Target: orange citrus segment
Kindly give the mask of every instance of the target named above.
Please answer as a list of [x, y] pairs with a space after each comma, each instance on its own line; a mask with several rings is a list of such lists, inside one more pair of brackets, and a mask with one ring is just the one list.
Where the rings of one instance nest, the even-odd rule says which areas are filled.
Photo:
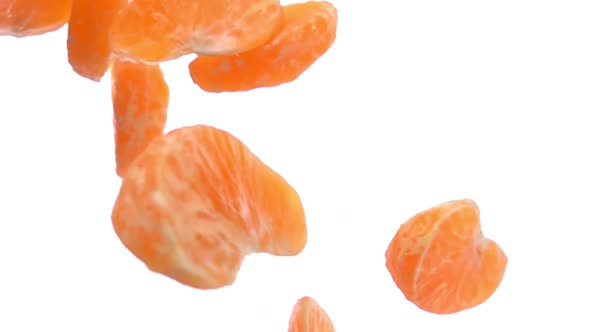
[[335, 40], [337, 24], [337, 9], [328, 2], [307, 2], [284, 6], [284, 21], [281, 31], [268, 42], [256, 48], [240, 54], [231, 55], [205, 56], [201, 55], [189, 64], [189, 71], [193, 81], [202, 89], [209, 92], [231, 92], [251, 90], [257, 88], [277, 86], [295, 80], [329, 49]]
[[206, 54], [224, 54], [241, 52], [261, 45], [275, 34], [281, 21], [282, 13], [279, 0], [134, 0], [118, 16], [111, 30], [111, 41], [114, 51], [119, 55], [146, 62], [160, 62], [177, 58], [191, 53]]
[[109, 43], [109, 28], [115, 16], [122, 8], [128, 4], [128, 0], [76, 0], [73, 5], [70, 20], [68, 26], [68, 36], [67, 45], [69, 62], [75, 72], [81, 76], [99, 82], [108, 69], [111, 55], [111, 51]]
[[5, 35], [12, 35], [13, 33], [11, 13], [13, 5], [16, 0], [0, 0], [0, 36]]
[[438, 314], [450, 314], [469, 309], [485, 302], [496, 290], [502, 281], [507, 264], [507, 259], [501, 248], [493, 241], [484, 237], [481, 231], [479, 209], [473, 200], [465, 199], [447, 202], [417, 214], [402, 225], [391, 242], [386, 253], [386, 265], [395, 283], [409, 301], [426, 311]]
[[289, 256], [298, 254], [304, 249], [307, 239], [305, 216], [301, 201], [296, 191], [277, 173], [259, 159], [239, 140], [228, 132], [204, 125], [198, 125], [174, 130], [157, 138], [132, 162], [124, 176], [121, 188], [113, 209], [112, 220], [115, 231], [124, 245], [151, 270], [172, 278], [186, 285], [201, 289], [212, 289], [230, 285], [234, 282], [244, 256], [254, 252], [266, 252], [271, 254]]
[[42, 34], [58, 30], [68, 22], [72, 5], [72, 0], [0, 0], [0, 35], [10, 35], [16, 37], [24, 37]]
[[307, 296], [298, 300], [293, 309], [289, 323], [288, 332], [335, 332], [333, 324], [327, 313], [325, 311], [313, 298]]
[[167, 111], [169, 99], [169, 89], [159, 65], [153, 65], [138, 63], [126, 60], [116, 59], [111, 65], [112, 91], [112, 98], [114, 113], [116, 169], [118, 175], [123, 176], [131, 162], [143, 151], [154, 138], [163, 135], [167, 117]]

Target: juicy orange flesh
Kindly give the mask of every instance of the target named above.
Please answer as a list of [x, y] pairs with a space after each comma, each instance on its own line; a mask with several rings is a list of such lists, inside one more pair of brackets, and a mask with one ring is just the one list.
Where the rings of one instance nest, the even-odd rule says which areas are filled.
[[0, 35], [9, 35], [17, 37], [25, 37], [39, 35], [57, 30], [63, 26], [68, 22], [73, 1], [71, 0], [3, 0], [0, 4]]
[[298, 300], [293, 309], [289, 322], [288, 332], [334, 332], [335, 330], [332, 321], [324, 309], [312, 297], [307, 296]]
[[211, 127], [199, 125], [177, 129], [163, 136], [155, 138], [150, 144], [133, 162], [123, 178], [123, 183], [113, 211], [113, 224], [116, 232], [125, 246], [151, 269], [190, 286], [203, 289], [218, 288], [233, 283], [244, 257], [253, 252], [266, 252], [276, 255], [296, 255], [304, 249], [307, 237], [304, 212], [300, 199], [294, 189], [279, 175], [259, 160], [244, 144], [227, 132]]
[[96, 81], [100, 81], [108, 69], [111, 59], [111, 51], [109, 39], [109, 30], [114, 19], [117, 13], [128, 4], [128, 0], [76, 0], [73, 5], [69, 24], [68, 25], [68, 38], [67, 42], [68, 56], [68, 60], [74, 71], [83, 77]]
[[189, 71], [194, 83], [204, 90], [211, 92], [226, 92], [245, 91], [257, 88], [277, 86], [295, 80], [304, 72], [330, 48], [336, 38], [337, 16], [337, 9], [328, 2], [306, 2], [284, 6], [284, 21], [280, 31], [268, 42], [256, 48], [239, 54], [211, 56], [198, 56], [189, 66]]
[[164, 130], [167, 119], [167, 111], [169, 100], [169, 89], [160, 66], [137, 63], [116, 58], [111, 65], [112, 93], [112, 99], [114, 114], [115, 140], [116, 171], [119, 176], [123, 176], [131, 163], [148, 145], [155, 138], [163, 135]]
[[240, 52], [256, 47], [270, 39], [276, 32], [281, 21], [282, 11], [278, 0], [248, 0], [242, 1], [220, 0], [135, 0], [119, 14], [111, 30], [111, 42], [114, 50], [118, 55], [146, 62], [158, 62], [170, 60], [192, 53], [207, 54], [228, 54]]
[[478, 207], [474, 201], [466, 199], [445, 203], [418, 214], [401, 226], [386, 252], [386, 265], [398, 287], [409, 301], [426, 311], [441, 314], [447, 314], [469, 309], [486, 301], [497, 289], [503, 277], [507, 262], [506, 256], [496, 243], [484, 237], [481, 231]]

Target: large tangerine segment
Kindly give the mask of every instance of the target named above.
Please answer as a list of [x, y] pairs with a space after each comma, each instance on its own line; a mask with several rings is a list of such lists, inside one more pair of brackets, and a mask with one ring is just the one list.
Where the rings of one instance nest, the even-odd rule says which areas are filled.
[[68, 26], [68, 37], [67, 42], [68, 56], [68, 60], [74, 71], [83, 77], [96, 81], [100, 81], [108, 69], [111, 57], [111, 52], [109, 40], [109, 29], [116, 15], [122, 8], [128, 4], [128, 0], [76, 0], [73, 5], [70, 20]]
[[416, 214], [402, 225], [392, 240], [386, 252], [386, 266], [397, 286], [408, 300], [425, 311], [438, 314], [450, 314], [472, 308], [485, 302], [496, 290], [502, 281], [507, 264], [507, 257], [497, 243], [483, 236], [480, 223], [479, 208], [473, 200], [463, 199], [444, 203]]
[[289, 323], [288, 332], [335, 332], [335, 329], [330, 318], [324, 309], [312, 297], [306, 296], [299, 299], [293, 308]]
[[191, 53], [206, 54], [228, 54], [240, 52], [256, 47], [267, 41], [277, 32], [282, 16], [282, 10], [278, 0], [133, 0], [118, 16], [111, 29], [111, 45], [118, 55], [146, 62], [160, 62], [177, 58]]
[[30, 36], [39, 35], [57, 30], [66, 24], [69, 18], [73, 0], [2, 0], [0, 3], [0, 35], [8, 35], [20, 38]]
[[160, 66], [138, 63], [122, 59], [116, 59], [111, 63], [112, 99], [114, 114], [116, 171], [119, 176], [124, 176], [130, 164], [149, 144], [155, 137], [162, 137], [167, 119], [167, 111], [169, 100], [169, 89]]
[[275, 86], [294, 81], [330, 48], [336, 38], [337, 20], [337, 10], [333, 5], [326, 1], [318, 2], [310, 2], [288, 5], [284, 7], [284, 22], [281, 31], [265, 44], [240, 54], [231, 55], [205, 56], [201, 55], [189, 64], [189, 71], [193, 82], [202, 89], [209, 92], [227, 92], [246, 91], [258, 88]]
[[165, 135], [155, 138], [150, 144], [132, 163], [125, 174], [121, 188], [113, 209], [112, 220], [115, 231], [124, 245], [152, 271], [165, 275], [186, 285], [201, 289], [212, 289], [230, 285], [234, 282], [244, 256], [254, 252], [266, 252], [274, 255], [285, 256], [297, 255], [304, 249], [307, 239], [304, 210], [297, 192], [277, 173], [259, 159], [238, 139], [226, 131], [203, 125], [175, 129]]

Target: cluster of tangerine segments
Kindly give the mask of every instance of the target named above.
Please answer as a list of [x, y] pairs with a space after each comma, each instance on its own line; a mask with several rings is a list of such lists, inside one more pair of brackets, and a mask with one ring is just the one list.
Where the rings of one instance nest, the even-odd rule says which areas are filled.
[[[112, 221], [116, 234], [127, 249], [151, 270], [191, 287], [203, 290], [232, 286], [246, 255], [263, 252], [278, 256], [295, 256], [302, 252], [308, 242], [304, 207], [296, 190], [279, 174], [261, 160], [240, 140], [224, 130], [204, 125], [187, 126], [164, 133], [170, 92], [159, 63], [190, 54], [196, 55], [188, 70], [195, 84], [206, 92], [234, 92], [281, 85], [295, 80], [329, 49], [336, 38], [337, 10], [327, 1], [313, 1], [282, 6], [278, 0], [0, 0], [0, 35], [23, 37], [44, 34], [68, 26], [68, 59], [74, 71], [85, 78], [98, 82], [110, 69], [114, 118], [116, 173], [123, 179], [112, 213]], [[416, 214], [400, 227], [386, 250], [386, 266], [394, 282], [410, 303], [430, 313], [451, 314], [472, 308], [485, 302], [500, 286], [508, 260], [499, 245], [482, 235], [478, 206], [472, 199], [447, 202]], [[335, 331], [330, 318], [312, 297], [303, 297], [294, 306], [288, 328], [290, 332]]]
[[118, 0], [0, 0], [0, 35], [23, 37], [43, 34], [57, 30], [67, 24], [68, 34], [67, 42], [68, 60], [73, 70], [81, 76], [99, 82], [114, 61], [125, 59], [146, 65], [154, 65], [192, 54], [198, 55], [189, 65], [188, 71], [195, 84], [209, 92], [235, 92], [275, 86], [294, 81], [325, 53], [329, 50], [336, 38], [337, 10], [331, 3], [324, 1], [312, 1], [281, 6], [278, 0]]

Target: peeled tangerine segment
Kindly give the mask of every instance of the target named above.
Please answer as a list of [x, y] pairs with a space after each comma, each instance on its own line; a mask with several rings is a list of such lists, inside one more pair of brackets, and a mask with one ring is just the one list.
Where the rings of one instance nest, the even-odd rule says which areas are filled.
[[111, 29], [111, 41], [114, 51], [119, 55], [146, 62], [160, 62], [174, 59], [191, 53], [206, 54], [228, 54], [242, 52], [262, 44], [275, 34], [281, 22], [282, 12], [279, 0], [134, 0], [117, 17]]
[[189, 64], [189, 71], [194, 83], [206, 92], [229, 92], [246, 91], [258, 88], [276, 86], [293, 81], [303, 73], [331, 47], [336, 37], [337, 21], [337, 10], [330, 2], [316, 2], [315, 1], [288, 5], [284, 7], [284, 19], [282, 29], [269, 42], [254, 49], [236, 55], [205, 56], [201, 55]]
[[160, 66], [133, 62], [125, 59], [116, 59], [111, 63], [112, 99], [114, 114], [116, 171], [119, 176], [123, 176], [132, 162], [149, 144], [155, 138], [163, 135], [167, 119], [167, 111], [169, 100], [169, 89]]
[[0, 0], [0, 35], [8, 35], [16, 37], [24, 37], [38, 35], [58, 30], [68, 22], [73, 0]]
[[485, 302], [496, 290], [502, 281], [507, 264], [507, 258], [502, 249], [494, 241], [484, 237], [481, 230], [479, 208], [473, 200], [465, 199], [447, 202], [416, 214], [401, 226], [386, 251], [386, 266], [397, 286], [408, 300], [427, 312], [438, 314], [450, 314], [472, 308]]
[[298, 300], [293, 309], [289, 323], [288, 332], [335, 332], [333, 324], [327, 313], [325, 311], [312, 297], [306, 296]]
[[128, 4], [128, 0], [76, 0], [73, 5], [70, 20], [68, 26], [68, 38], [67, 42], [68, 58], [70, 64], [75, 72], [81, 76], [96, 81], [100, 81], [108, 69], [111, 58], [111, 50], [109, 40], [109, 29], [116, 15], [122, 8]]
[[278, 256], [295, 256], [303, 250], [307, 241], [306, 222], [302, 203], [296, 191], [277, 173], [259, 159], [238, 139], [226, 131], [208, 126], [199, 125], [177, 129], [155, 139], [133, 162], [124, 176], [121, 188], [112, 212], [112, 222], [116, 233], [124, 245], [152, 271], [165, 275], [185, 285], [200, 289], [216, 289], [233, 284], [245, 256], [251, 253], [263, 252]]

